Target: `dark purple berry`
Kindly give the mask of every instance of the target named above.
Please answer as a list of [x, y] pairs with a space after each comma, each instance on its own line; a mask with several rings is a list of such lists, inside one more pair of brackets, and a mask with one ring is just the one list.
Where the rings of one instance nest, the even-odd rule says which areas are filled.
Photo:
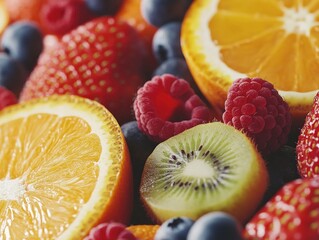
[[155, 76], [159, 76], [167, 73], [183, 79], [189, 82], [192, 87], [194, 87], [195, 83], [193, 78], [190, 72], [187, 64], [184, 58], [173, 58], [165, 61], [156, 68], [152, 75]]
[[137, 125], [137, 121], [129, 121], [131, 122], [124, 123], [121, 127], [124, 136], [129, 149], [130, 156], [133, 170], [133, 175], [134, 197], [134, 206], [132, 214], [132, 221], [135, 224], [149, 224], [151, 221], [140, 200], [139, 189], [141, 177], [143, 169], [145, 162], [148, 157], [152, 152], [157, 145], [153, 142], [145, 135], [141, 132]]
[[180, 42], [181, 22], [172, 22], [166, 24], [162, 26], [155, 32], [152, 43], [153, 52], [155, 57], [159, 63], [161, 63], [169, 59], [176, 58], [184, 58], [181, 48]]
[[242, 233], [242, 228], [235, 218], [228, 214], [223, 212], [213, 212], [206, 214], [199, 218], [194, 224], [188, 233], [187, 240], [243, 240]]
[[32, 70], [36, 64], [39, 56], [43, 49], [43, 36], [37, 25], [31, 22], [27, 21], [17, 21], [6, 28], [3, 34], [1, 41], [1, 46], [2, 50], [10, 56], [23, 64], [28, 71]]
[[146, 161], [147, 157], [151, 154], [154, 149], [156, 145], [154, 142], [149, 139], [146, 135], [142, 133], [138, 127], [137, 121], [129, 121], [131, 122], [124, 123], [121, 127], [121, 129], [125, 138], [126, 142], [128, 146], [134, 172], [136, 179], [140, 180], [145, 161]]
[[154, 26], [159, 27], [167, 23], [175, 21], [182, 21], [185, 14], [188, 8], [192, 2], [192, 0], [141, 0], [141, 11], [142, 15], [148, 23]]
[[269, 175], [269, 185], [265, 194], [263, 200], [260, 204], [260, 208], [278, 191], [287, 183], [301, 177], [298, 172], [295, 148], [287, 145], [283, 145], [279, 150], [264, 157]]
[[0, 53], [0, 86], [4, 87], [12, 92], [18, 97], [22, 89], [27, 78], [27, 74], [25, 69], [22, 64], [8, 55], [4, 53]]
[[85, 0], [85, 2], [87, 6], [91, 11], [97, 15], [114, 15], [122, 4], [123, 0]]
[[163, 222], [157, 231], [154, 237], [154, 240], [186, 240], [187, 235], [189, 231], [194, 223], [195, 222], [191, 219], [186, 217], [177, 217], [166, 220], [164, 223]]

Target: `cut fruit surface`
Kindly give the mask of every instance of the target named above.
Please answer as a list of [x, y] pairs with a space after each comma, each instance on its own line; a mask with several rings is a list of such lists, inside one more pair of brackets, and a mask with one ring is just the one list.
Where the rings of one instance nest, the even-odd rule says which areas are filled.
[[184, 216], [195, 219], [211, 211], [224, 211], [230, 213], [240, 221], [244, 222], [251, 216], [259, 203], [266, 189], [268, 177], [263, 160], [253, 144], [244, 134], [233, 127], [219, 122], [201, 124], [185, 131], [159, 144], [146, 161], [141, 181], [140, 191], [143, 203], [152, 217], [160, 223], [172, 217]]
[[223, 108], [227, 91], [233, 81], [241, 77], [260, 77], [272, 83], [289, 105], [292, 113], [295, 118], [304, 116], [310, 110], [315, 94], [319, 88], [319, 58], [317, 52], [319, 45], [319, 15], [318, 11], [319, 0], [304, 1], [264, 0], [248, 0], [244, 2], [239, 0], [200, 0], [194, 1], [185, 17], [182, 25], [181, 42], [183, 52], [192, 73], [200, 89], [214, 107]]
[[0, 159], [0, 233], [1, 239], [82, 239], [92, 227], [103, 221], [115, 221], [128, 223], [132, 199], [131, 170], [130, 161], [126, 145], [120, 127], [110, 112], [97, 102], [79, 97], [66, 95], [36, 99], [9, 107], [0, 112], [0, 142], [1, 146]]
[[132, 232], [134, 236], [138, 239], [143, 240], [154, 240], [154, 237], [157, 231], [160, 226], [158, 225], [132, 225], [125, 228], [127, 229], [131, 232]]

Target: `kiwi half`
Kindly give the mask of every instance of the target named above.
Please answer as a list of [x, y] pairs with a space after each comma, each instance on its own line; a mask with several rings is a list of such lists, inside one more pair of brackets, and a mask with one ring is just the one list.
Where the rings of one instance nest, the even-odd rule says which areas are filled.
[[180, 216], [190, 217], [195, 220], [206, 213], [213, 211], [225, 211], [237, 218], [240, 222], [245, 223], [254, 213], [266, 190], [268, 182], [268, 176], [264, 161], [254, 145], [246, 135], [233, 127], [219, 122], [213, 122], [199, 125], [185, 131], [159, 144], [147, 159], [143, 171], [140, 188], [141, 199], [150, 215], [156, 222], [161, 223], [170, 218]]

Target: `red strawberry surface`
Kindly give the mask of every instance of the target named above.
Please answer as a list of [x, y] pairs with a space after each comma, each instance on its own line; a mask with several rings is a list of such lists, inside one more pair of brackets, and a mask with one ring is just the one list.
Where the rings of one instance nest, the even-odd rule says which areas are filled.
[[252, 219], [246, 226], [244, 233], [247, 240], [263, 239], [268, 240], [319, 240], [319, 177], [314, 178], [310, 178], [298, 179], [286, 184]]
[[306, 177], [319, 176], [319, 126], [318, 122], [319, 116], [319, 94], [318, 92], [314, 99], [314, 102], [311, 111], [307, 115], [303, 126], [300, 133], [296, 147], [297, 158], [298, 164], [298, 171], [302, 177]]
[[27, 81], [20, 97], [21, 101], [54, 94], [72, 94], [77, 95], [98, 101], [111, 111], [120, 123], [130, 120], [133, 116], [131, 107], [137, 90], [144, 82], [143, 68], [144, 60], [144, 45], [136, 31], [126, 23], [117, 21], [111, 17], [101, 17], [82, 25], [63, 37], [60, 42], [51, 47], [41, 55], [38, 64]]

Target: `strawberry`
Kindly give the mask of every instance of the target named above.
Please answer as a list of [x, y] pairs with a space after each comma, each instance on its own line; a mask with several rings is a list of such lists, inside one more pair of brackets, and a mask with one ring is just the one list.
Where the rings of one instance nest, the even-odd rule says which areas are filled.
[[298, 170], [301, 176], [304, 177], [318, 176], [319, 174], [319, 126], [318, 122], [319, 116], [319, 91], [314, 99], [314, 102], [311, 111], [307, 115], [303, 126], [300, 132], [297, 143], [296, 148], [298, 166]]
[[60, 42], [56, 43], [40, 56], [38, 64], [28, 79], [20, 96], [20, 102], [33, 98], [56, 94], [73, 94], [95, 100], [104, 105], [117, 119], [121, 123], [127, 122], [133, 118], [132, 109], [133, 98], [137, 90], [144, 82], [143, 68], [144, 60], [144, 46], [137, 33], [132, 27], [125, 23], [117, 21], [111, 17], [100, 17], [80, 26], [68, 34], [63, 36]]
[[245, 227], [244, 234], [247, 240], [259, 239], [306, 240], [319, 240], [319, 177], [310, 178], [298, 179], [288, 183], [282, 188], [281, 188], [273, 198], [267, 202], [265, 206], [255, 215]]

